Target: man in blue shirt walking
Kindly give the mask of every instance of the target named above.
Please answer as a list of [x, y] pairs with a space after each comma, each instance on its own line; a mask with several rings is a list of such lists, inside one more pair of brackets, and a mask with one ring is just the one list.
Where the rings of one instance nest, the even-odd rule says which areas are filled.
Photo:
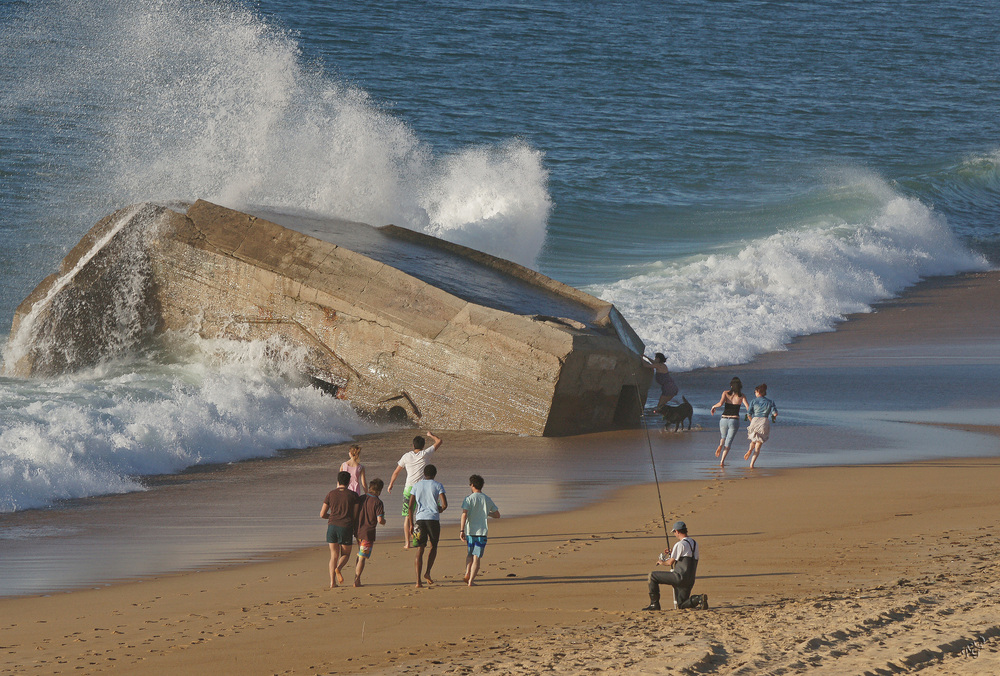
[[[418, 548], [415, 560], [416, 580], [416, 588], [423, 588], [422, 578], [432, 585], [431, 570], [436, 558], [436, 552], [440, 534], [440, 515], [447, 507], [447, 500], [443, 485], [435, 480], [437, 471], [435, 465], [429, 464], [424, 467], [424, 478], [414, 484], [409, 500], [409, 513], [414, 515], [415, 524], [413, 544]], [[426, 572], [421, 577], [424, 551], [429, 541], [431, 550], [428, 552]]]

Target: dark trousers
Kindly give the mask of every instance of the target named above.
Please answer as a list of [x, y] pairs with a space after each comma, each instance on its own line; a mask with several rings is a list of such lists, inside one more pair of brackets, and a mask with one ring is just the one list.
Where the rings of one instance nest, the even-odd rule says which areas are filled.
[[679, 573], [665, 570], [653, 570], [648, 577], [648, 590], [651, 603], [658, 603], [660, 599], [659, 584], [667, 584], [673, 586], [674, 604], [677, 609], [697, 607], [699, 600], [696, 596], [693, 600], [691, 594], [694, 583], [694, 579], [687, 579]]

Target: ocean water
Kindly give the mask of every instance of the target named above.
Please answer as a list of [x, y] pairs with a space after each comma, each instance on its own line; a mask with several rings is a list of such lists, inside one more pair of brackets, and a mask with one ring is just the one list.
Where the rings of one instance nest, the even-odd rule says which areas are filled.
[[[664, 351], [673, 370], [744, 363], [801, 335], [831, 330], [847, 313], [861, 312], [928, 276], [992, 268], [1000, 261], [1000, 8], [984, 0], [917, 3], [631, 2], [386, 3], [317, 3], [304, 0], [31, 0], [0, 3], [0, 327], [9, 327], [15, 308], [95, 222], [118, 208], [144, 201], [209, 200], [235, 208], [264, 207], [412, 228], [515, 260], [614, 302], [653, 351]], [[0, 377], [0, 512], [42, 507], [60, 499], [143, 489], [142, 476], [274, 453], [274, 449], [343, 441], [372, 428], [342, 403], [320, 395], [295, 376], [296, 355], [283, 346], [223, 344], [178, 336], [144, 353], [124, 349], [98, 368], [41, 382]]]

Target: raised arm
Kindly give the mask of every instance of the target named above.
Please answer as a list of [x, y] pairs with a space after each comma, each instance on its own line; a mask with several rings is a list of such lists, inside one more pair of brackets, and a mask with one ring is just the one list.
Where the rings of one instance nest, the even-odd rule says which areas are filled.
[[441, 438], [435, 435], [431, 431], [426, 431], [427, 436], [432, 440], [434, 448], [435, 448], [435, 452], [439, 451], [441, 446], [442, 442]]

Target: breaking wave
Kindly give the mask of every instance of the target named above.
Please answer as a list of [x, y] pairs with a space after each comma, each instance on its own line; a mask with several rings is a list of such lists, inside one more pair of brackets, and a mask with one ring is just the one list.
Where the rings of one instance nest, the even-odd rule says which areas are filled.
[[589, 290], [618, 306], [646, 342], [648, 351], [664, 351], [672, 368], [680, 370], [743, 363], [764, 352], [782, 349], [793, 337], [830, 330], [848, 314], [870, 311], [872, 303], [892, 297], [923, 278], [989, 268], [986, 257], [970, 251], [954, 233], [945, 218], [916, 198], [907, 197], [876, 176], [855, 176], [850, 183], [829, 189], [838, 193], [849, 193], [850, 208], [840, 210], [852, 217], [825, 216], [738, 246], [723, 253], [696, 256], [650, 266], [641, 274]]

